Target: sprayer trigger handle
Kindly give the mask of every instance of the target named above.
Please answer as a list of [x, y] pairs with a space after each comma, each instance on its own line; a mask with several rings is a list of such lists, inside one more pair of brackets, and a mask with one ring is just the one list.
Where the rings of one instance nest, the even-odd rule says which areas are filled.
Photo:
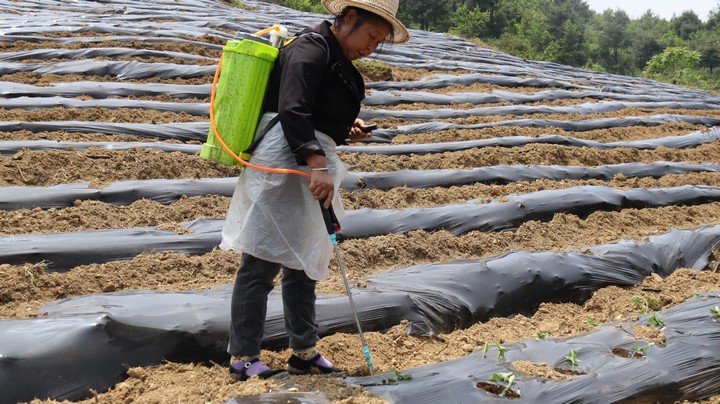
[[334, 211], [332, 205], [326, 210], [323, 205], [324, 201], [319, 201], [323, 217], [324, 222], [328, 233], [330, 235], [334, 234], [341, 229], [340, 226], [339, 221], [336, 216]]

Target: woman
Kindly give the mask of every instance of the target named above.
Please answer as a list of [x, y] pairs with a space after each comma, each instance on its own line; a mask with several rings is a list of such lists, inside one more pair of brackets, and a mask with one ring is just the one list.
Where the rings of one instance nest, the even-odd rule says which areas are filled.
[[317, 280], [326, 279], [333, 247], [328, 237], [319, 202], [327, 209], [331, 204], [339, 219], [343, 214], [342, 203], [336, 190], [345, 171], [335, 151], [335, 146], [368, 137], [366, 123], [357, 118], [364, 95], [364, 81], [350, 61], [370, 55], [383, 42], [400, 43], [409, 40], [407, 29], [395, 18], [399, 0], [323, 0], [323, 5], [335, 18], [333, 23], [326, 22], [303, 32], [282, 49], [270, 77], [260, 127], [271, 126], [253, 152], [252, 162], [262, 166], [308, 170], [312, 178], [247, 169], [241, 174], [227, 215], [221, 247], [243, 252], [242, 260], [235, 283], [231, 303], [231, 326], [228, 352], [231, 356], [230, 373], [240, 381], [255, 376], [266, 378], [282, 371], [271, 369], [259, 360], [269, 292], [273, 289], [273, 280], [282, 268], [282, 295], [286, 329], [293, 352], [286, 368], [290, 374], [329, 373], [340, 371], [314, 347], [318, 338], [315, 317], [315, 287]]

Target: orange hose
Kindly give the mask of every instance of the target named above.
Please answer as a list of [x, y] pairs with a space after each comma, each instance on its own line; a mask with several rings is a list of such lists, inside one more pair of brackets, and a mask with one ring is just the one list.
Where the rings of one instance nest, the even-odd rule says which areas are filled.
[[242, 165], [256, 169], [269, 172], [285, 174], [295, 174], [304, 176], [310, 179], [310, 174], [301, 170], [287, 169], [277, 169], [256, 165], [244, 160], [234, 153], [225, 143], [218, 132], [215, 124], [214, 113], [214, 103], [217, 84], [220, 73], [222, 61], [224, 54], [222, 54], [214, 76], [211, 93], [210, 106], [210, 124], [215, 138], [224, 150], [227, 153]]

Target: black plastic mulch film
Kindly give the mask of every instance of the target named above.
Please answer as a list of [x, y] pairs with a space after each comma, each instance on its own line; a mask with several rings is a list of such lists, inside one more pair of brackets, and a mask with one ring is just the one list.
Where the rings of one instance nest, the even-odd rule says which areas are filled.
[[[456, 235], [462, 235], [472, 231], [486, 232], [512, 230], [529, 220], [548, 221], [557, 213], [566, 213], [584, 217], [596, 211], [653, 207], [693, 205], [720, 201], [720, 188], [704, 186], [684, 186], [669, 188], [637, 188], [621, 190], [605, 186], [580, 186], [564, 189], [539, 191], [521, 195], [508, 196], [506, 201], [477, 204], [471, 202], [427, 208], [385, 209], [361, 209], [348, 211], [342, 222], [341, 238], [363, 238], [379, 235], [409, 232], [415, 230], [435, 231], [444, 230]], [[223, 219], [198, 219], [184, 225], [191, 233], [179, 235], [172, 231], [148, 228], [82, 231], [73, 233], [16, 235], [0, 238], [0, 258], [4, 263], [15, 264], [46, 262], [49, 271], [64, 272], [78, 265], [130, 259], [142, 253], [168, 251], [190, 254], [207, 253], [220, 244]]]
[[[28, 401], [34, 398], [77, 399], [89, 397], [91, 388], [102, 392], [123, 379], [126, 367], [158, 365], [162, 360], [204, 361], [226, 357], [230, 286], [202, 292], [133, 291], [78, 297], [45, 307], [48, 317], [0, 322], [0, 402]], [[515, 252], [484, 260], [442, 263], [405, 268], [368, 278], [368, 288], [354, 291], [364, 330], [382, 332], [408, 318], [412, 334], [429, 335], [467, 327], [492, 317], [531, 312], [544, 301], [581, 302], [604, 285], [636, 285], [652, 272], [667, 276], [678, 268], [706, 269], [710, 253], [720, 240], [720, 226], [676, 231], [641, 242], [627, 242], [593, 247], [587, 252]], [[720, 304], [718, 296], [708, 294], [657, 314], [666, 322], [667, 346], [650, 346], [640, 358], [620, 357], [613, 350], [627, 350], [639, 342], [630, 327], [607, 324], [588, 335], [567, 339], [529, 340], [510, 345], [503, 361], [476, 352], [464, 358], [405, 371], [414, 377], [404, 383], [371, 386], [368, 378], [348, 379], [392, 402], [496, 402], [503, 399], [477, 387], [494, 373], [511, 371], [509, 361], [526, 360], [568, 369], [564, 357], [573, 349], [582, 361], [571, 381], [559, 382], [519, 376], [514, 387], [523, 402], [571, 402], [640, 400], [699, 400], [719, 392], [720, 326], [708, 310]], [[475, 46], [462, 39], [414, 30], [411, 44], [383, 48], [376, 59], [398, 66], [439, 71], [433, 78], [416, 82], [370, 82], [366, 105], [512, 102], [518, 104], [549, 100], [593, 98], [607, 101], [570, 107], [521, 106], [438, 111], [362, 110], [365, 118], [442, 119], [503, 114], [524, 115], [536, 113], [589, 114], [625, 108], [718, 109], [720, 97], [666, 83], [580, 70], [552, 63], [529, 61]], [[0, 42], [96, 43], [107, 40], [190, 43], [216, 50], [221, 46], [187, 39], [208, 34], [230, 39], [229, 31], [254, 32], [280, 21], [295, 32], [322, 18], [249, 0], [252, 11], [230, 8], [215, 0], [131, 2], [51, 1], [28, 2], [0, 0]], [[459, 235], [471, 230], [495, 231], [512, 229], [526, 220], [544, 220], [561, 211], [582, 215], [602, 209], [693, 204], [719, 200], [720, 191], [712, 187], [617, 190], [606, 187], [579, 187], [556, 191], [543, 191], [482, 205], [466, 204], [433, 208], [350, 212], [342, 227], [350, 238], [420, 229], [444, 229]], [[2, 263], [50, 260], [57, 270], [68, 270], [80, 263], [127, 259], [143, 251], [205, 252], [218, 244], [221, 221], [198, 221], [186, 225], [193, 234], [181, 236], [151, 228], [50, 235], [23, 235], [1, 238]], [[200, 57], [183, 53], [107, 48], [78, 50], [39, 50], [2, 54], [0, 73], [34, 72], [44, 74], [109, 75], [119, 79], [195, 77], [212, 75], [215, 66], [193, 66]], [[351, 173], [343, 185], [346, 189], [446, 186], [476, 182], [501, 183], [537, 178], [611, 178], [616, 174], [659, 177], [668, 173], [718, 171], [717, 165], [658, 162], [593, 167], [525, 166], [484, 167], [468, 170], [406, 170], [394, 173]], [[110, 99], [117, 96], [168, 96], [175, 99], [208, 97], [210, 85], [135, 84], [85, 81], [41, 86], [0, 82], [0, 108], [139, 108], [203, 115], [203, 103], [132, 102]], [[99, 190], [78, 183], [45, 188], [3, 187], [0, 209], [67, 206], [77, 199], [95, 199], [123, 205], [144, 197], [168, 203], [185, 194], [231, 194], [235, 179], [123, 181]], [[573, 131], [676, 122], [716, 126], [720, 120], [699, 116], [662, 114], [654, 116], [573, 121], [521, 119], [478, 125], [451, 125], [435, 122], [376, 131], [376, 142], [389, 142], [395, 135], [499, 126], [552, 127]], [[410, 149], [344, 148], [345, 152], [402, 154], [441, 152], [469, 147], [504, 146], [542, 142], [586, 147], [683, 148], [718, 140], [716, 129], [671, 138], [606, 144], [559, 136], [495, 139], [485, 144], [413, 145]], [[188, 141], [205, 141], [208, 124], [188, 122], [163, 125], [71, 122], [0, 122], [0, 132], [61, 130], [71, 132], [118, 134]], [[356, 331], [346, 296], [322, 296], [317, 303], [321, 335]], [[531, 94], [496, 93], [434, 94], [422, 91], [456, 84], [467, 85], [476, 83], [548, 89]], [[271, 349], [286, 346], [280, 301], [271, 295], [264, 347]], [[19, 63], [26, 60], [122, 56], [178, 58], [185, 64], [78, 60], [47, 63]], [[95, 146], [71, 142], [25, 143], [38, 150]], [[159, 150], [195, 153], [196, 145], [156, 145]], [[0, 142], [0, 155], [24, 145]], [[478, 73], [446, 76], [441, 71], [463, 69]], [[35, 35], [68, 32], [79, 36], [56, 38]], [[129, 146], [109, 143], [101, 147], [120, 148]], [[87, 94], [95, 100], [71, 100]]]
[[[610, 285], [635, 285], [653, 272], [665, 277], [678, 268], [706, 269], [711, 250], [720, 242], [720, 225], [690, 230], [677, 230], [642, 243], [628, 242], [591, 247], [589, 252], [515, 252], [484, 260], [469, 260], [409, 267], [369, 277], [367, 289], [353, 291], [364, 331], [383, 331], [409, 318], [411, 333], [425, 335], [448, 332], [497, 316], [531, 312], [543, 301], [566, 301], [580, 303], [596, 289]], [[88, 396], [88, 389], [105, 390], [118, 381], [128, 366], [146, 366], [159, 363], [163, 358], [173, 361], [209, 360], [222, 356], [226, 347], [231, 286], [200, 292], [131, 291], [73, 298], [46, 307], [47, 318], [0, 321], [0, 343], [5, 353], [0, 365], [0, 391], [10, 391], [14, 395], [2, 397], [9, 402], [30, 399], [34, 396], [76, 399]], [[709, 309], [718, 304], [717, 299], [700, 303], [704, 309], [704, 321], [696, 325], [680, 306], [667, 311], [677, 313], [675, 318], [664, 312], [658, 314], [669, 326], [667, 347], [647, 351], [648, 363], [615, 358], [610, 352], [613, 347], [628, 348], [632, 336], [617, 334], [611, 338], [595, 333], [578, 339], [603, 340], [606, 348], [576, 343], [573, 339], [555, 341], [552, 349], [522, 342], [510, 349], [513, 356], [540, 359], [545, 355], [556, 357], [550, 364], [561, 360], [560, 353], [577, 349], [589, 375], [576, 377], [576, 386], [563, 392], [583, 397], [604, 385], [596, 386], [597, 378], [615, 380], [599, 365], [610, 366], [611, 359], [636, 371], [641, 365], [649, 377], [661, 371], [669, 379], [696, 376], [692, 383], [701, 383], [708, 392], [717, 391], [718, 380], [709, 376], [696, 379], [720, 363], [720, 350], [708, 348], [699, 351], [695, 348], [718, 336], [720, 328]], [[476, 363], [474, 368], [465, 368], [478, 357], [476, 353], [467, 358], [433, 367], [450, 366], [452, 370], [440, 372], [409, 369], [414, 381], [407, 391], [402, 386], [374, 387], [380, 394], [397, 395], [396, 400], [407, 403], [405, 393], [421, 402], [433, 402], [435, 395], [465, 394], [468, 390], [437, 393], [449, 379], [466, 383], [486, 377], [508, 365], [492, 361]], [[318, 301], [317, 319], [320, 335], [355, 331], [347, 296], [321, 296]], [[278, 294], [271, 294], [263, 345], [267, 349], [282, 348], [286, 345], [281, 302]], [[530, 379], [522, 384], [527, 387], [526, 398], [554, 394], [558, 386]], [[629, 386], [612, 394], [631, 394], [654, 385], [643, 379], [621, 379]], [[693, 389], [684, 383], [673, 397], [692, 397]], [[415, 382], [436, 386], [430, 390], [417, 389]], [[695, 327], [693, 333], [679, 336], [688, 326]], [[490, 400], [492, 396], [478, 391], [474, 395]], [[674, 383], [668, 382], [663, 389], [678, 389]], [[588, 384], [587, 390], [577, 387]]]
[[[610, 180], [620, 174], [626, 177], [646, 177], [659, 178], [665, 175], [698, 172], [720, 172], [720, 165], [711, 163], [695, 164], [668, 162], [651, 163], [627, 163], [594, 167], [572, 166], [543, 166], [537, 165], [480, 167], [464, 170], [439, 169], [435, 170], [401, 170], [389, 172], [350, 172], [344, 179], [340, 187], [350, 191], [369, 189], [387, 190], [396, 187], [422, 188], [459, 186], [477, 183], [496, 184], [506, 184], [519, 181], [531, 181], [540, 179], [563, 180], [576, 180], [591, 179]], [[0, 210], [14, 210], [39, 208], [59, 208], [72, 206], [76, 200], [96, 200], [117, 205], [127, 205], [144, 198], [168, 205], [184, 196], [218, 195], [232, 196], [237, 178], [210, 178], [195, 180], [141, 180], [119, 181], [101, 189], [92, 188], [86, 183], [64, 184], [46, 187], [0, 187]], [[182, 151], [183, 145], [169, 146], [167, 150]], [[125, 147], [138, 147], [137, 143], [128, 142]], [[109, 146], [114, 149], [123, 149], [116, 143]], [[42, 147], [49, 147], [44, 142], [40, 141]], [[65, 146], [56, 142], [61, 149]]]
[[[650, 314], [643, 315], [636, 323], [603, 324], [588, 335], [565, 339], [527, 340], [505, 345], [504, 360], [498, 360], [498, 348], [492, 347], [484, 358], [481, 350], [456, 360], [429, 365], [403, 371], [412, 376], [410, 380], [366, 388], [390, 402], [417, 403], [495, 403], [502, 402], [541, 403], [582, 403], [640, 402], [659, 403], [687, 400], [696, 401], [715, 394], [720, 384], [717, 375], [720, 359], [717, 342], [720, 337], [720, 320], [710, 311], [720, 303], [720, 294], [702, 294], [684, 304], [653, 314], [667, 324], [663, 329], [666, 339], [664, 348], [653, 344], [636, 334], [633, 326], [647, 326]], [[545, 364], [561, 373], [574, 375], [567, 380], [555, 381], [539, 377], [524, 376], [509, 364], [515, 361], [526, 361]], [[488, 382], [494, 374], [511, 372], [517, 377], [508, 389], [507, 382]], [[354, 378], [347, 380], [348, 384], [370, 385], [374, 381], [369, 378]], [[376, 380], [398, 379], [394, 373], [376, 375]], [[572, 350], [581, 364], [572, 367], [568, 359]], [[505, 398], [516, 395], [520, 397], [516, 399]]]
[[[605, 118], [576, 121], [547, 120], [537, 119], [521, 119], [479, 124], [456, 124], [444, 122], [429, 122], [402, 126], [395, 129], [379, 129], [373, 132], [374, 136], [370, 140], [377, 142], [389, 142], [396, 136], [402, 134], [411, 134], [428, 133], [451, 129], [479, 129], [506, 126], [545, 128], [553, 127], [569, 131], [589, 131], [617, 127], [640, 126], [654, 126], [670, 123], [686, 123], [694, 125], [716, 126], [720, 125], [720, 118], [682, 115], [669, 115], [665, 114], [648, 117]], [[99, 133], [111, 135], [130, 135], [134, 136], [187, 141], [206, 141], [209, 123], [185, 122], [168, 124], [121, 123], [73, 121], [53, 121], [51, 122], [0, 122], [0, 132], [13, 132], [26, 130], [34, 133], [48, 131], [62, 131], [84, 133]], [[373, 146], [343, 146], [339, 150], [370, 153]], [[431, 148], [431, 145], [417, 145], [416, 148]], [[411, 146], [384, 146], [394, 149]], [[502, 144], [505, 140], [499, 139], [494, 141]], [[582, 143], [581, 140], [574, 141]]]
[[[398, 155], [442, 153], [484, 147], [518, 147], [531, 144], [549, 144], [600, 149], [626, 148], [649, 149], [655, 149], [659, 147], [678, 148], [693, 147], [720, 140], [720, 130], [713, 128], [708, 131], [698, 131], [685, 135], [635, 141], [601, 142], [578, 139], [560, 135], [543, 135], [538, 137], [518, 136], [451, 142], [443, 142], [427, 144], [407, 144], [372, 146], [340, 146], [339, 151], [372, 154]], [[566, 126], [575, 130], [593, 130], [608, 121], [616, 121], [612, 119], [607, 119], [587, 121], [549, 121], [525, 120], [503, 121], [490, 124], [479, 124], [479, 128], [506, 126], [551, 127]], [[378, 130], [373, 132], [378, 141], [384, 141], [400, 134], [412, 134], [432, 132], [447, 129], [467, 127], [476, 125], [457, 125], [435, 122], [430, 122], [414, 125], [410, 125], [392, 130]], [[692, 117], [674, 117], [636, 118], [647, 123], [653, 122], [659, 124], [670, 122], [706, 123], [714, 118]], [[633, 118], [624, 118], [626, 122]], [[618, 126], [627, 126], [623, 123]], [[720, 119], [715, 120], [720, 124]]]
[[[450, 152], [485, 147], [517, 147], [533, 144], [552, 144], [565, 146], [593, 148], [604, 150], [619, 148], [654, 149], [661, 147], [678, 149], [695, 147], [720, 140], [720, 129], [715, 127], [706, 131], [696, 131], [683, 135], [633, 141], [599, 142], [558, 135], [542, 135], [537, 137], [517, 136], [454, 142], [441, 142], [426, 144], [394, 145], [338, 146], [339, 152], [392, 155], [426, 154]], [[142, 136], [181, 140], [199, 140], [208, 126], [202, 123], [162, 124], [126, 124], [104, 123], [70, 122], [65, 121], [40, 123], [24, 122], [11, 123], [4, 125], [0, 123], [0, 128], [19, 129], [41, 132], [47, 130], [62, 130], [73, 132], [94, 131], [107, 134], [131, 134]], [[112, 149], [126, 149], [130, 147], [145, 147], [168, 152], [179, 151], [190, 154], [199, 153], [200, 146], [191, 144], [174, 144], [158, 142], [61, 142], [42, 140], [33, 141], [0, 141], [0, 155], [13, 154], [25, 148], [33, 150], [66, 150], [70, 149], [85, 150], [90, 147], [96, 147]], [[428, 123], [401, 127], [393, 130], [381, 129], [374, 131], [376, 141], [380, 143], [390, 142], [392, 137], [405, 133], [413, 134], [434, 132], [451, 128]], [[585, 126], [587, 130], [596, 130], [597, 122], [582, 122], [578, 125], [571, 121], [553, 121], [515, 120], [483, 125], [483, 127], [512, 126], [551, 127], [558, 125], [571, 125], [577, 130]], [[651, 119], [643, 119], [644, 124], [661, 124], [671, 122], [681, 122], [707, 124], [713, 118], [668, 116]], [[166, 131], [156, 136], [157, 131]]]
[[[519, 105], [495, 107], [482, 107], [466, 109], [403, 110], [365, 109], [360, 112], [360, 118], [367, 120], [372, 119], [385, 119], [391, 117], [407, 120], [436, 119], [449, 119], [466, 118], [476, 116], [496, 116], [511, 115], [516, 116], [538, 114], [569, 114], [588, 115], [616, 111], [626, 108], [710, 110], [720, 108], [720, 104], [714, 103], [689, 101], [685, 102], [612, 102], [602, 101], [595, 103], [585, 103], [573, 106], [525, 106]], [[35, 110], [46, 108], [59, 107], [85, 109], [102, 107], [111, 109], [122, 108], [136, 108], [150, 110], [166, 111], [179, 113], [184, 112], [192, 115], [207, 116], [209, 112], [209, 103], [176, 103], [153, 101], [112, 99], [78, 100], [55, 96], [51, 97], [46, 95], [39, 97], [35, 94], [37, 98], [21, 97], [0, 99], [0, 108], [7, 109], [22, 109]], [[422, 98], [417, 102], [425, 102]]]
[[0, 95], [5, 98], [7, 103], [11, 103], [13, 99], [29, 97], [38, 98], [48, 98], [58, 96], [65, 98], [81, 96], [89, 96], [97, 101], [111, 97], [128, 96], [168, 96], [175, 99], [192, 98], [207, 98], [211, 90], [211, 85], [193, 85], [145, 83], [141, 84], [133, 83], [80, 81], [82, 82], [65, 82], [55, 83], [50, 86], [36, 86], [22, 83], [2, 82], [0, 89]]

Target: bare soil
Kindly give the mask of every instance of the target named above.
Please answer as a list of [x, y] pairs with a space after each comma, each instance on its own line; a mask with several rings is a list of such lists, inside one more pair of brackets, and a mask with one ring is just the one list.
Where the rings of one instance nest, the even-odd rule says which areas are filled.
[[140, 41], [134, 41], [122, 42], [105, 40], [107, 41], [80, 42], [65, 44], [47, 41], [35, 42], [20, 41], [1, 43], [0, 48], [3, 52], [17, 52], [43, 49], [66, 49], [71, 50], [114, 47], [121, 48], [163, 51], [180, 52], [192, 55], [214, 58], [220, 58], [222, 51], [207, 47], [189, 43], [179, 44], [175, 43]]
[[157, 124], [179, 122], [207, 122], [208, 117], [190, 115], [184, 112], [176, 113], [170, 112], [144, 111], [141, 115], [137, 109], [127, 108], [110, 109], [106, 108], [76, 109], [72, 109], [57, 107], [55, 108], [48, 108], [36, 111], [30, 111], [18, 109], [3, 110], [0, 114], [0, 119], [4, 121], [17, 121], [34, 122], [57, 121], [88, 121], [134, 123], [148, 123]]
[[708, 129], [701, 125], [693, 125], [685, 123], [668, 123], [661, 125], [648, 127], [644, 126], [617, 127], [607, 129], [578, 132], [574, 132], [556, 128], [502, 127], [496, 127], [480, 129], [452, 129], [429, 134], [400, 135], [393, 138], [393, 144], [434, 143], [516, 136], [539, 137], [545, 135], [558, 135], [606, 143], [624, 141], [634, 141], [684, 135], [694, 131], [700, 131]]

